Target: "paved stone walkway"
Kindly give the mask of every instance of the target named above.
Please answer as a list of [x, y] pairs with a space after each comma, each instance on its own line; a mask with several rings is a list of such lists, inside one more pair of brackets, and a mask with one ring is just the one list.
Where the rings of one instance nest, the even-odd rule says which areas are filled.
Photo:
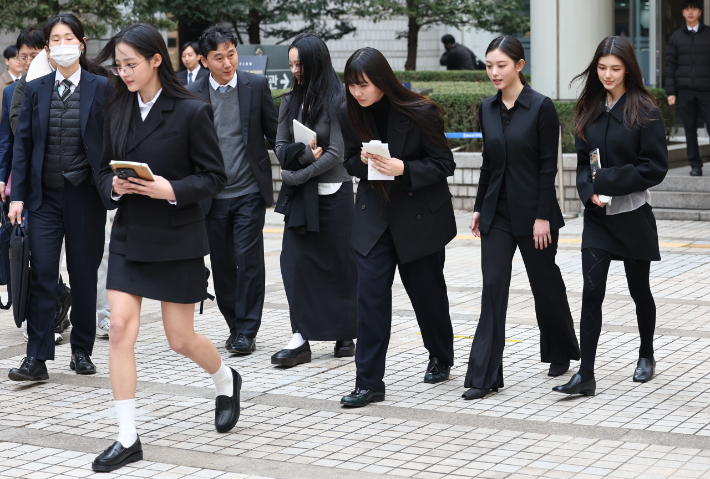
[[[598, 388], [596, 397], [566, 397], [550, 393], [552, 386], [565, 382], [577, 368], [554, 380], [546, 376], [547, 366], [539, 362], [539, 339], [532, 296], [521, 257], [514, 260], [504, 362], [506, 387], [478, 402], [460, 399], [469, 351], [481, 305], [480, 244], [467, 230], [471, 213], [457, 212], [459, 235], [447, 248], [446, 274], [455, 336], [456, 363], [449, 382], [433, 386], [421, 382], [427, 359], [410, 302], [398, 277], [395, 281], [392, 335], [387, 366], [387, 401], [358, 410], [343, 410], [337, 401], [354, 387], [353, 358], [333, 358], [332, 343], [312, 342], [313, 362], [289, 369], [271, 366], [269, 357], [290, 339], [288, 307], [280, 276], [281, 216], [268, 211], [266, 233], [267, 297], [256, 353], [246, 357], [231, 356], [222, 348], [228, 331], [215, 303], [206, 303], [205, 314], [196, 318], [197, 329], [215, 342], [226, 362], [244, 375], [242, 417], [232, 433], [217, 434], [212, 427], [214, 396], [211, 378], [199, 368], [170, 350], [164, 335], [158, 302], [145, 301], [136, 352], [139, 374], [137, 424], [147, 459], [102, 477], [199, 478], [244, 479], [336, 478], [593, 477], [710, 477], [710, 223], [659, 221], [663, 261], [652, 266], [651, 279], [658, 310], [656, 345], [657, 377], [646, 385], [631, 382], [639, 342], [634, 309], [621, 264], [614, 264], [610, 271], [596, 373]], [[108, 376], [108, 342], [97, 338], [93, 359], [100, 373], [91, 377], [76, 376], [69, 369], [70, 346], [60, 345], [47, 382], [22, 384], [0, 379], [0, 478], [73, 478], [94, 476], [89, 462], [115, 439], [117, 431]], [[583, 221], [574, 218], [562, 231], [557, 261], [564, 275], [573, 316], [578, 324], [582, 290], [580, 242]], [[0, 378], [21, 360], [26, 346], [8, 311], [0, 313]]]

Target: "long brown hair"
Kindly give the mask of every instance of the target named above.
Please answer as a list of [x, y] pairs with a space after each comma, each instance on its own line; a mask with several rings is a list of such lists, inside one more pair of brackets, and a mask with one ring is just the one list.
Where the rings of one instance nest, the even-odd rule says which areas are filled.
[[626, 98], [623, 114], [625, 127], [630, 130], [637, 124], [642, 124], [649, 119], [639, 114], [643, 110], [648, 111], [657, 106], [654, 98], [643, 84], [643, 76], [633, 48], [624, 38], [617, 36], [608, 36], [598, 45], [592, 61], [585, 71], [574, 77], [570, 85], [579, 80], [584, 80], [584, 86], [575, 107], [576, 119], [576, 134], [584, 141], [587, 129], [605, 110], [605, 101], [607, 92], [598, 77], [597, 70], [598, 63], [601, 57], [611, 55], [618, 57], [623, 63], [626, 70], [625, 80]]

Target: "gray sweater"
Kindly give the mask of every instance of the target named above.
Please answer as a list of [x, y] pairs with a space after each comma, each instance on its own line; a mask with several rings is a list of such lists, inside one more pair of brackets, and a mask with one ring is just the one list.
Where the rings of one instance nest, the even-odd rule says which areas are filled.
[[[317, 161], [308, 145], [299, 159], [300, 163], [309, 166], [297, 171], [282, 171], [282, 177], [285, 184], [293, 186], [304, 184], [313, 177], [317, 177], [319, 183], [340, 183], [352, 181], [343, 164], [344, 160], [344, 145], [337, 113], [330, 115], [322, 114], [315, 125], [306, 125], [317, 133], [317, 146], [323, 148], [323, 153]], [[277, 156], [281, 147], [293, 142], [293, 125], [292, 121], [283, 120], [278, 125], [275, 149]], [[291, 96], [287, 95], [281, 101], [279, 118], [281, 118]], [[296, 119], [302, 122], [302, 111], [300, 111]]]

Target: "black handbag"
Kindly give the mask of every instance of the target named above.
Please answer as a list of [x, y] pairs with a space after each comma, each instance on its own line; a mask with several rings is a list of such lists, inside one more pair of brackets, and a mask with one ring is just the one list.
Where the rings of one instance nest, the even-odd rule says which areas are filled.
[[12, 304], [10, 281], [9, 249], [12, 226], [5, 213], [4, 209], [0, 205], [0, 285], [7, 285], [9, 294], [7, 304], [3, 304], [0, 300], [0, 309], [8, 310]]
[[29, 240], [25, 226], [18, 222], [12, 228], [9, 249], [9, 256], [12, 297], [13, 314], [16, 325], [20, 328], [27, 315], [31, 269], [30, 268], [30, 255]]
[[[209, 278], [211, 273], [209, 269], [206, 267], [205, 268], [207, 284], [208, 286], [209, 284]], [[200, 302], [200, 307], [199, 314], [203, 314], [203, 312], [204, 300]], [[207, 292], [207, 296], [209, 300], [214, 301], [215, 297]]]

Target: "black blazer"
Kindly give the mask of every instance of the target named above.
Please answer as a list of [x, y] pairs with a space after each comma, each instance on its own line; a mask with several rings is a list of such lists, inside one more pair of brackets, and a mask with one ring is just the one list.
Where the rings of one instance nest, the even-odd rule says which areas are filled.
[[[31, 211], [37, 210], [42, 202], [42, 171], [45, 153], [45, 144], [48, 132], [50, 108], [55, 79], [55, 72], [27, 83], [18, 120], [12, 159], [12, 201], [23, 201], [25, 208]], [[104, 112], [106, 105], [106, 91], [109, 86], [107, 78], [92, 74], [82, 69], [80, 84], [80, 114], [82, 138], [92, 173], [92, 178], [99, 189], [99, 172], [104, 143], [103, 139], [104, 129]], [[99, 194], [106, 209], [116, 208], [103, 194]]]
[[[274, 204], [271, 170], [271, 162], [264, 139], [268, 140], [272, 148], [275, 146], [278, 121], [278, 114], [266, 77], [241, 71], [237, 73], [237, 86], [238, 92], [242, 133], [245, 143], [246, 157], [258, 186], [267, 206]], [[211, 88], [208, 74], [200, 80], [187, 85], [187, 89], [210, 104], [209, 88]], [[211, 206], [211, 197], [202, 203], [203, 210], [208, 214]]]
[[[184, 86], [188, 86], [188, 70], [186, 69], [180, 71], [176, 73], [178, 79]], [[195, 79], [193, 79], [193, 83], [202, 78], [209, 75], [210, 71], [203, 66], [201, 64], [197, 74]]]
[[[368, 167], [361, 160], [362, 142], [355, 134], [344, 103], [340, 111], [340, 122], [345, 146], [344, 164], [349, 174], [360, 179], [356, 195], [353, 225], [353, 246], [358, 253], [366, 256], [389, 226], [401, 264], [406, 263], [440, 251], [456, 236], [456, 226], [452, 201], [446, 178], [453, 175], [455, 167], [452, 153], [445, 143], [443, 130], [431, 133], [442, 138], [445, 144], [441, 145], [428, 138], [416, 122], [391, 106], [389, 112], [387, 138], [390, 155], [403, 161], [405, 166], [405, 174], [394, 181], [385, 181], [389, 202], [384, 200], [373, 182], [367, 181]], [[368, 110], [370, 128], [375, 139], [380, 139], [374, 119]]]
[[[213, 119], [213, 109], [200, 99], [177, 99], [168, 97], [163, 91], [143, 122], [140, 116], [137, 98], [133, 100], [131, 126], [125, 148], [125, 161], [148, 163], [154, 174], [165, 177], [173, 186], [177, 205], [172, 205], [166, 200], [153, 199], [143, 195], [125, 195], [118, 201], [119, 209], [113, 222], [109, 252], [125, 255], [128, 261], [159, 262], [203, 257], [209, 253], [204, 214], [198, 202], [219, 192], [226, 184], [226, 175]], [[101, 188], [106, 198], [112, 198], [114, 172], [108, 164], [115, 158], [111, 147], [112, 135], [109, 118], [104, 127], [104, 153], [101, 160]], [[121, 113], [112, 108], [107, 116]]]

